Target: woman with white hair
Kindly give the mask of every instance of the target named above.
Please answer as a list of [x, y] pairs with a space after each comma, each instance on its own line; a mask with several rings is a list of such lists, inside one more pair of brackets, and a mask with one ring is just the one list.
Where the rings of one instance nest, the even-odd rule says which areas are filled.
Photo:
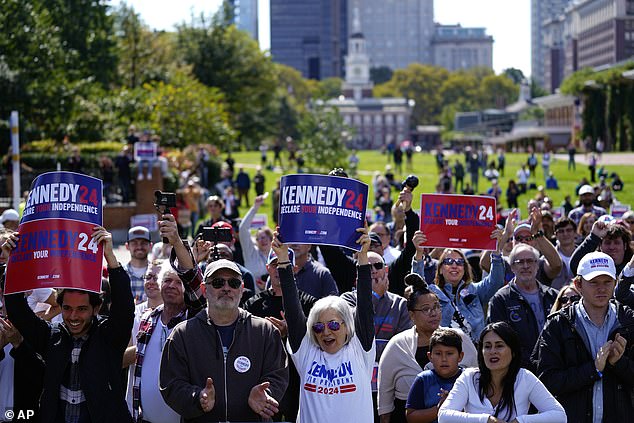
[[281, 282], [286, 321], [288, 326], [288, 343], [287, 347], [300, 376], [300, 404], [297, 422], [339, 421], [364, 423], [373, 421], [373, 410], [371, 381], [375, 356], [373, 319], [374, 315], [371, 299], [371, 273], [367, 256], [370, 240], [366, 229], [357, 229], [362, 233], [357, 243], [361, 244], [361, 250], [358, 255], [357, 305], [355, 312], [341, 297], [329, 296], [317, 301], [306, 318], [302, 311], [288, 253], [287, 245], [281, 244], [277, 232], [271, 245], [278, 257], [278, 269]]

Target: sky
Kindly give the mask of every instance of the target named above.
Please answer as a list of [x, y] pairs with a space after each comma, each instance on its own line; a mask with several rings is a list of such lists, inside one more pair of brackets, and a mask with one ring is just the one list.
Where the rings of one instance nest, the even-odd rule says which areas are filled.
[[[464, 27], [483, 27], [487, 29], [487, 34], [493, 36], [493, 66], [496, 73], [501, 73], [505, 68], [513, 67], [521, 69], [527, 77], [530, 73], [530, 0], [435, 0], [434, 5], [435, 22], [446, 24], [460, 24]], [[202, 11], [207, 15], [214, 13], [222, 2], [221, 0], [127, 0], [126, 3], [134, 8], [146, 24], [157, 30], [174, 30], [174, 24], [189, 21], [192, 13], [198, 17]], [[268, 21], [268, 0], [260, 1], [259, 11], [261, 48], [268, 49], [270, 45]], [[117, 5], [120, 0], [111, 0], [111, 4]]]

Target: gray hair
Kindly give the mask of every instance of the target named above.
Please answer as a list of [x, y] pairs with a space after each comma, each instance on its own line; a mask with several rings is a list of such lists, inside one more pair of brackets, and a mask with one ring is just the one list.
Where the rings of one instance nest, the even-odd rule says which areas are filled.
[[319, 343], [312, 327], [316, 323], [317, 323], [322, 312], [326, 310], [331, 309], [338, 313], [345, 325], [344, 329], [347, 331], [346, 344], [350, 341], [355, 332], [354, 319], [351, 306], [344, 300], [337, 296], [331, 295], [320, 299], [315, 303], [311, 310], [307, 320], [307, 331], [310, 337], [311, 342], [316, 346], [319, 347]]
[[513, 263], [517, 255], [520, 251], [526, 250], [531, 252], [534, 256], [536, 260], [539, 260], [540, 255], [539, 251], [535, 248], [529, 245], [524, 243], [521, 243], [514, 246], [510, 254], [509, 255], [509, 263]]
[[176, 275], [180, 281], [180, 277], [178, 276], [178, 272], [172, 267], [169, 261], [170, 260], [164, 260], [160, 265], [159, 270], [157, 276], [157, 281], [160, 287], [162, 284], [163, 280], [168, 273]]

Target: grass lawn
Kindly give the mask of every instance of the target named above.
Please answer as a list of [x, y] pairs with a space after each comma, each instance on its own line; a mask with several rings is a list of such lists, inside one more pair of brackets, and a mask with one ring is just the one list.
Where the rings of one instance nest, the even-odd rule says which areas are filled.
[[[420, 193], [434, 193], [438, 178], [438, 174], [434, 155], [422, 152], [414, 155], [412, 172], [408, 172], [404, 163], [403, 167], [404, 173], [395, 175], [397, 181], [401, 181], [410, 173], [417, 175], [420, 183], [414, 193], [414, 202], [413, 206], [416, 211], [420, 208]], [[567, 160], [553, 160], [550, 169], [558, 180], [560, 189], [545, 192], [553, 201], [554, 207], [559, 207], [566, 195], [571, 195], [573, 205], [577, 198], [574, 194], [574, 190], [580, 179], [585, 176], [589, 179], [589, 172], [586, 165], [578, 162], [576, 172], [567, 170]], [[383, 175], [387, 162], [387, 157], [378, 151], [362, 151], [358, 153], [360, 159], [358, 179], [368, 184], [370, 189], [370, 199], [374, 198], [371, 182], [372, 174], [376, 171], [380, 171]], [[619, 174], [624, 182], [624, 190], [614, 194], [618, 201], [624, 204], [634, 205], [634, 170], [634, 166], [616, 165], [606, 167], [608, 174], [615, 172]], [[526, 163], [527, 154], [516, 154], [508, 153], [506, 157], [505, 175], [498, 180], [503, 192], [501, 200], [502, 205], [506, 207], [505, 193], [509, 179], [516, 179], [516, 172], [522, 163]], [[252, 178], [255, 173], [255, 167], [260, 164], [260, 152], [237, 152], [232, 154], [236, 162], [236, 169], [242, 164]], [[267, 191], [271, 192], [282, 173], [264, 170]], [[521, 208], [522, 216], [526, 216], [526, 202], [535, 195], [536, 190], [530, 190], [525, 194], [519, 197], [518, 202]], [[267, 213], [269, 225], [272, 225], [271, 214], [271, 195], [260, 209], [260, 213]], [[545, 179], [540, 165], [536, 168], [537, 175], [530, 179], [538, 185], [545, 185]], [[480, 192], [485, 192], [491, 184], [480, 174], [479, 183]], [[464, 164], [464, 154], [450, 155], [444, 155], [451, 165], [459, 158]], [[245, 206], [240, 208], [240, 214], [244, 215], [249, 208]], [[284, 174], [295, 173], [296, 168], [286, 170]], [[251, 188], [250, 200], [252, 203], [255, 193]], [[282, 158], [287, 167], [287, 157], [283, 152]], [[465, 178], [465, 182], [470, 182], [468, 173]], [[393, 191], [393, 199], [396, 200], [397, 193]], [[272, 160], [272, 153], [269, 153], [269, 160]], [[540, 160], [542, 155], [537, 155]]]

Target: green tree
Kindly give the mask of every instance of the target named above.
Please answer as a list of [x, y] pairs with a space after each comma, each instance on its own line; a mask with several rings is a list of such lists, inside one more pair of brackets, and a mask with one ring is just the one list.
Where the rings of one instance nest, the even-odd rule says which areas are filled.
[[517, 68], [515, 68], [511, 67], [511, 68], [504, 69], [503, 74], [510, 78], [515, 84], [519, 85], [525, 78], [523, 71]]
[[395, 71], [391, 80], [384, 84], [379, 85], [374, 88], [374, 95], [377, 97], [403, 97], [416, 100], [412, 116], [413, 125], [436, 124], [440, 123], [440, 116], [444, 103], [438, 87], [442, 86], [444, 82], [449, 76], [449, 72], [443, 68], [419, 64], [411, 64], [405, 69], [400, 69]]
[[378, 67], [374, 67], [370, 69], [370, 79], [375, 85], [384, 83], [390, 80], [393, 74], [393, 70], [387, 66], [382, 66]]
[[309, 80], [313, 100], [314, 99], [320, 99], [326, 101], [335, 98], [339, 97], [342, 93], [342, 89], [343, 79], [335, 77], [330, 77], [319, 81]]
[[77, 72], [79, 77], [92, 78], [106, 88], [116, 79], [117, 63], [116, 40], [114, 35], [113, 18], [109, 13], [109, 7], [106, 2], [91, 0], [30, 0], [34, 3], [39, 3], [43, 10], [47, 10], [51, 17], [53, 25], [59, 29], [59, 36], [65, 50], [76, 53], [76, 59], [67, 65], [69, 70]]
[[150, 126], [162, 137], [162, 142], [168, 145], [183, 147], [190, 144], [209, 143], [224, 149], [232, 143], [235, 137], [235, 133], [229, 123], [228, 113], [224, 109], [224, 97], [218, 89], [205, 86], [184, 72], [177, 72], [169, 83], [160, 81], [143, 86], [149, 92], [145, 104], [149, 114]]
[[519, 96], [519, 85], [515, 84], [512, 79], [504, 74], [499, 75], [489, 75], [484, 77], [480, 84], [480, 96], [481, 102], [480, 107], [485, 108], [497, 108], [502, 109], [516, 101]]
[[345, 167], [349, 152], [345, 145], [345, 138], [353, 133], [353, 129], [345, 125], [337, 109], [328, 109], [318, 106], [303, 115], [298, 125], [300, 138], [298, 143], [306, 162], [306, 166], [313, 171], [325, 171], [335, 167]]
[[131, 88], [135, 88], [147, 82], [158, 80], [167, 80], [170, 71], [174, 71], [179, 61], [176, 52], [176, 40], [174, 34], [161, 31], [151, 31], [132, 7], [128, 7], [125, 3], [121, 3], [113, 14], [115, 31], [117, 42], [119, 59], [118, 64], [118, 79], [122, 85]]
[[206, 86], [218, 88], [224, 95], [232, 125], [238, 132], [241, 144], [253, 147], [259, 144], [261, 139], [271, 132], [270, 123], [273, 110], [271, 106], [276, 88], [274, 67], [271, 58], [260, 51], [257, 43], [246, 32], [240, 31], [233, 25], [228, 25], [218, 16], [210, 22], [202, 18], [197, 22], [178, 26], [178, 47], [182, 52], [187, 63], [192, 65], [193, 75]]

